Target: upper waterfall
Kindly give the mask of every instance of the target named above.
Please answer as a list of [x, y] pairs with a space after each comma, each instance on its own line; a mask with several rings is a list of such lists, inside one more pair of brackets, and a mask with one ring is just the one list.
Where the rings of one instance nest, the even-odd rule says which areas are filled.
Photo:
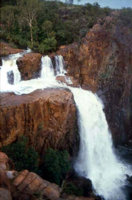
[[64, 68], [64, 61], [62, 56], [61, 55], [57, 55], [56, 57], [55, 55], [55, 59], [56, 71], [56, 75], [60, 75], [58, 76], [62, 75], [61, 76], [65, 75], [66, 72]]
[[54, 79], [55, 75], [54, 77], [54, 70], [52, 62], [49, 56], [43, 56], [41, 59], [41, 78], [45, 80], [49, 80], [50, 82], [50, 79]]
[[10, 80], [9, 76], [12, 72], [13, 74], [13, 85], [14, 85], [18, 84], [21, 80], [21, 75], [20, 73], [16, 62], [18, 58], [22, 57], [25, 54], [31, 52], [31, 50], [29, 49], [27, 50], [26, 50], [20, 53], [14, 54], [11, 55], [2, 59], [2, 65], [0, 69], [0, 90], [1, 92], [10, 91], [12, 90], [12, 86], [9, 82]]

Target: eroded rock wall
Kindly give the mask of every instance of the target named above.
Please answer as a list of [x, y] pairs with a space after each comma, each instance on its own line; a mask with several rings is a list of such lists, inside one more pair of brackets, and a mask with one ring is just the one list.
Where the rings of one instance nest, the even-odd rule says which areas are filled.
[[88, 89], [98, 93], [101, 98], [102, 98], [105, 105], [105, 111], [110, 128], [112, 132], [113, 137], [115, 144], [122, 144], [129, 143], [132, 147], [132, 36], [129, 28], [124, 26], [120, 20], [117, 13], [113, 13], [113, 16], [106, 17], [103, 21], [99, 21], [99, 23], [94, 26], [82, 41], [80, 45], [74, 44], [62, 48], [56, 53], [63, 55], [69, 76], [73, 76], [79, 83], [84, 89]]
[[24, 135], [28, 137], [30, 142], [35, 148], [39, 153], [43, 153], [44, 150], [50, 147], [56, 149], [66, 149], [72, 153], [72, 152], [77, 141], [78, 136], [77, 131], [77, 123], [76, 108], [74, 102], [72, 93], [70, 91], [62, 89], [47, 89], [43, 90], [38, 90], [32, 93], [27, 95], [17, 96], [13, 94], [0, 94], [1, 101], [0, 102], [0, 128], [1, 126], [0, 133], [0, 146], [9, 144], [16, 140], [17, 136]]

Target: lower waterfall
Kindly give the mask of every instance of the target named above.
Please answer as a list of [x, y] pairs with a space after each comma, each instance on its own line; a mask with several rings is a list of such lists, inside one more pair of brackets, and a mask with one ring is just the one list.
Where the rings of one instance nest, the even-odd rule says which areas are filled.
[[111, 133], [109, 132], [109, 128], [106, 119], [105, 114], [103, 111], [103, 105], [100, 99], [94, 94], [92, 92], [81, 89], [75, 88], [70, 88], [74, 96], [75, 101], [78, 111], [78, 121], [80, 137], [80, 148], [79, 152], [78, 157], [75, 164], [75, 169], [80, 175], [90, 179], [97, 194], [98, 194], [105, 198], [105, 200], [127, 200], [123, 189], [126, 184], [126, 175], [131, 173], [129, 168], [119, 160], [116, 157], [113, 149], [112, 142]]
[[[54, 70], [51, 59], [47, 56], [41, 58], [41, 68], [40, 77], [33, 79], [25, 81], [21, 81], [19, 76], [17, 83], [16, 82], [8, 88], [6, 88], [6, 83], [9, 86], [7, 76], [7, 71], [11, 70], [11, 66], [12, 61], [10, 59], [6, 66], [5, 64], [1, 68], [1, 77], [2, 81], [1, 83], [3, 87], [0, 90], [2, 92], [8, 92], [10, 91], [20, 95], [30, 93], [37, 89], [51, 88], [55, 88], [62, 87], [69, 89], [73, 94], [74, 98], [78, 111], [78, 120], [80, 139], [80, 148], [77, 159], [74, 166], [77, 173], [91, 180], [96, 193], [102, 196], [107, 200], [127, 200], [123, 189], [126, 183], [126, 174], [131, 175], [131, 173], [128, 166], [122, 163], [116, 156], [113, 149], [111, 136], [104, 112], [103, 111], [103, 104], [96, 94], [79, 88], [68, 87], [66, 84], [62, 84], [57, 82], [55, 77]], [[57, 75], [62, 74], [64, 77], [64, 66], [62, 66], [63, 61], [59, 66], [59, 58], [62, 62], [62, 57], [56, 57]], [[17, 71], [16, 58], [13, 65], [14, 72], [15, 76], [20, 71]]]

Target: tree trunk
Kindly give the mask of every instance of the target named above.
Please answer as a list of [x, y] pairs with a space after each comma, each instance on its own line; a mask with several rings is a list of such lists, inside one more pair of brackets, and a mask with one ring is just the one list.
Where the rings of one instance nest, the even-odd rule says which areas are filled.
[[33, 46], [33, 36], [32, 27], [32, 23], [29, 23], [30, 29], [30, 37], [32, 48]]

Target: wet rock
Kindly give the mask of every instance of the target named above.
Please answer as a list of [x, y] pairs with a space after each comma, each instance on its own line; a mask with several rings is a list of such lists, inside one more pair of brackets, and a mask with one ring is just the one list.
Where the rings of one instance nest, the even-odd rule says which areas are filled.
[[2, 58], [0, 56], [0, 66], [2, 66]]
[[27, 54], [26, 54], [22, 57], [17, 60], [17, 64], [20, 72], [21, 74], [22, 80], [28, 80], [33, 78], [38, 77], [41, 69], [41, 57], [42, 55], [38, 53], [29, 53]]
[[8, 79], [9, 84], [14, 84], [14, 76], [13, 71], [11, 71], [7, 73]]
[[65, 183], [67, 185], [69, 183], [73, 184], [75, 187], [81, 190], [82, 196], [87, 197], [91, 197], [91, 196], [93, 193], [93, 189], [91, 180], [84, 177], [79, 176], [75, 171], [76, 170], [71, 170], [67, 175], [67, 177]]

